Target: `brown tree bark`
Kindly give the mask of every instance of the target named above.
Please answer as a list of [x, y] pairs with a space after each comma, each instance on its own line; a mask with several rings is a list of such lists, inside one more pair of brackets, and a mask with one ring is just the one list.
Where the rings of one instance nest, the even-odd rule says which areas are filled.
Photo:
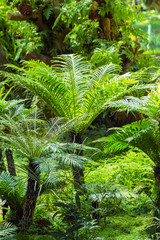
[[6, 171], [6, 169], [2, 156], [2, 149], [0, 147], [0, 174], [2, 171]]
[[[52, 27], [56, 18], [57, 18], [60, 12], [59, 8], [60, 6], [60, 1], [58, 0], [51, 2], [51, 0], [45, 0], [47, 1], [43, 4], [45, 5], [36, 6], [39, 8], [33, 10], [30, 4], [31, 3], [24, 2], [20, 2], [18, 5], [18, 11], [16, 12], [8, 12], [7, 16], [8, 20], [19, 21], [26, 21], [31, 22], [37, 26], [38, 27], [38, 31], [48, 30], [52, 30]], [[45, 8], [49, 3], [52, 10], [52, 22], [51, 19], [45, 19], [43, 12]]]
[[[6, 202], [4, 206], [6, 208], [7, 208], [9, 204], [11, 211], [15, 211], [15, 217], [12, 222], [13, 224], [18, 225], [22, 218], [23, 214], [23, 210], [22, 206], [16, 205], [13, 204], [11, 200], [10, 202]], [[6, 149], [5, 153], [6, 155], [7, 162], [8, 168], [8, 170], [11, 176], [17, 176], [15, 167], [13, 155], [11, 150], [10, 149]], [[7, 211], [7, 210], [4, 209], [5, 213], [4, 211], [4, 217], [5, 215]]]
[[[105, 16], [102, 17], [99, 13], [99, 8], [102, 7], [103, 3], [105, 6], [105, 1], [103, 0], [93, 0], [93, 6], [90, 12], [89, 17], [91, 20], [95, 20], [99, 22], [99, 25], [102, 31], [102, 32], [99, 33], [99, 38], [105, 39], [108, 40], [112, 40], [110, 39], [114, 38], [114, 33], [112, 31], [112, 27], [113, 23], [112, 22], [113, 16], [111, 12], [106, 13]], [[98, 6], [98, 9], [97, 7]]]
[[[19, 11], [15, 12], [8, 12], [7, 16], [8, 20], [17, 21], [26, 21], [33, 24], [38, 27], [37, 28], [38, 33], [39, 32], [44, 31], [47, 33], [43, 34], [43, 39], [45, 47], [45, 52], [43, 52], [44, 54], [49, 55], [50, 55], [50, 50], [54, 48], [57, 49], [58, 54], [66, 53], [66, 51], [64, 47], [64, 40], [66, 35], [69, 31], [64, 25], [64, 28], [62, 29], [54, 32], [52, 28], [54, 24], [56, 19], [60, 13], [60, 9], [59, 11], [60, 5], [61, 5], [59, 0], [56, 0], [52, 2], [49, 0], [45, 2], [43, 6], [38, 6], [38, 8], [36, 9], [27, 9], [27, 4], [29, 8], [29, 4], [24, 2], [20, 2], [20, 7], [17, 7]], [[35, 53], [31, 53], [24, 57], [26, 58], [35, 59], [39, 59], [49, 65], [51, 65], [51, 63], [50, 59], [46, 57], [39, 54], [39, 55]], [[49, 3], [51, 8], [51, 13], [49, 17], [50, 18], [46, 18], [44, 14], [44, 10], [45, 8]]]
[[6, 60], [6, 55], [4, 49], [3, 50], [2, 46], [0, 46], [0, 70], [4, 70], [4, 69], [3, 65], [8, 63], [7, 58]]
[[39, 174], [37, 174], [37, 172], [35, 164], [34, 165], [32, 161], [30, 161], [28, 171], [28, 180], [26, 196], [23, 211], [23, 215], [21, 228], [21, 232], [26, 232], [28, 228], [32, 222], [33, 215], [36, 205], [36, 203], [39, 191]]
[[[0, 173], [2, 173], [2, 171], [6, 171], [6, 169], [2, 156], [2, 150], [0, 147]], [[8, 210], [4, 209], [2, 209], [3, 215], [3, 221], [5, 218], [5, 216]], [[5, 204], [4, 203], [2, 207], [7, 208], [8, 208], [8, 204], [6, 201]], [[2, 201], [4, 200], [3, 198]]]
[[8, 166], [8, 170], [11, 176], [16, 176], [17, 175], [16, 172], [15, 165], [12, 152], [10, 149], [6, 149], [5, 153], [6, 153], [7, 164]]
[[[5, 70], [9, 71], [9, 68], [6, 69], [6, 66], [3, 65], [8, 64], [8, 61], [7, 61], [5, 52], [1, 45], [0, 46], [0, 72], [2, 70], [3, 72], [3, 70], [7, 71]], [[2, 76], [0, 76], [0, 81], [3, 81], [4, 79], [4, 77]]]
[[26, 53], [26, 51], [23, 51], [23, 60], [29, 61], [30, 60], [38, 60], [44, 62], [45, 64], [50, 66], [53, 65], [52, 60], [53, 59], [45, 55], [33, 52]]
[[107, 40], [111, 39], [111, 29], [112, 31], [111, 26], [111, 19], [107, 17], [103, 17], [105, 18], [101, 18], [101, 25], [103, 29], [105, 38]]
[[43, 22], [42, 15], [42, 10], [40, 9], [36, 10], [33, 10], [31, 14], [32, 15], [23, 15], [19, 12], [8, 12], [7, 16], [8, 20], [17, 21], [25, 21], [32, 22], [38, 27], [38, 31], [49, 30], [48, 25], [47, 25]]
[[154, 203], [158, 210], [155, 210], [154, 214], [157, 218], [158, 217], [160, 216], [159, 210], [160, 212], [160, 166], [158, 165], [156, 166], [155, 166], [153, 170], [154, 170], [155, 184], [156, 182], [155, 186], [155, 190], [156, 198]]

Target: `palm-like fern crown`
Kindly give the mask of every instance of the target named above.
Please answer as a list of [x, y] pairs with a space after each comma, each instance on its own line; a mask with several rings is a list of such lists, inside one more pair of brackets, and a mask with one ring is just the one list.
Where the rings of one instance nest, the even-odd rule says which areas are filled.
[[[22, 168], [22, 171], [28, 170], [30, 171], [30, 175], [35, 181], [39, 175], [41, 176], [41, 181], [43, 185], [43, 190], [53, 187], [62, 174], [63, 173], [59, 174], [58, 168], [66, 165], [71, 166], [82, 168], [88, 159], [87, 157], [76, 154], [79, 151], [80, 152], [85, 149], [94, 149], [78, 144], [65, 144], [57, 142], [56, 141], [61, 133], [64, 133], [65, 125], [64, 128], [58, 126], [58, 120], [54, 120], [54, 122], [49, 123], [42, 119], [43, 115], [36, 110], [38, 109], [34, 109], [34, 111], [27, 114], [22, 114], [20, 119], [13, 118], [6, 114], [7, 115], [0, 116], [0, 124], [1, 128], [0, 135], [1, 146], [11, 149], [19, 155], [23, 157], [22, 159], [26, 158], [36, 166], [37, 171], [37, 175], [26, 165], [26, 163], [21, 162], [19, 167]], [[22, 206], [24, 199], [24, 185], [20, 181], [16, 181], [16, 179], [4, 171], [0, 176], [0, 196], [7, 200], [11, 206]]]
[[[85, 149], [96, 150], [96, 149], [79, 144], [71, 143], [59, 143], [58, 140], [60, 135], [63, 134], [66, 129], [66, 124], [62, 125], [63, 124], [59, 125], [59, 119], [55, 119], [50, 122], [43, 121], [43, 115], [34, 108], [33, 111], [27, 114], [22, 114], [20, 119], [12, 118], [8, 115], [0, 116], [0, 124], [1, 128], [0, 135], [1, 146], [11, 149], [22, 157], [26, 158], [30, 161], [35, 162], [38, 167], [42, 167], [41, 172], [45, 173], [45, 171], [47, 172], [48, 168], [55, 169], [61, 161], [61, 165], [65, 165], [82, 167], [88, 159], [87, 157], [75, 154], [78, 152], [80, 152]], [[48, 166], [52, 165], [52, 167]]]
[[119, 100], [112, 103], [112, 106], [117, 107], [121, 110], [137, 111], [143, 114], [148, 118], [142, 120], [125, 126], [121, 128], [115, 128], [116, 132], [106, 137], [99, 140], [106, 142], [106, 152], [115, 152], [126, 148], [132, 146], [136, 147], [140, 149], [144, 152], [156, 163], [160, 163], [160, 100], [159, 87], [156, 88], [158, 89], [150, 91], [149, 95], [141, 98], [132, 97], [128, 97], [124, 100]]
[[108, 153], [119, 152], [130, 147], [136, 147], [141, 150], [145, 153], [156, 163], [160, 163], [160, 150], [159, 145], [160, 141], [159, 128], [157, 122], [144, 119], [144, 120], [136, 122], [126, 125], [121, 128], [112, 128], [116, 131], [110, 135], [106, 137], [101, 138], [97, 141], [102, 141], [105, 146], [105, 152]]
[[64, 117], [68, 121], [78, 118], [73, 130], [77, 133], [83, 133], [91, 123], [103, 110], [109, 106], [112, 101], [120, 98], [131, 91], [133, 91], [138, 88], [135, 84], [142, 78], [141, 74], [132, 74], [128, 73], [120, 76], [116, 73], [120, 70], [119, 66], [111, 64], [99, 68], [95, 70], [92, 70], [90, 65], [82, 57], [72, 54], [70, 55], [62, 55], [53, 62], [53, 67], [50, 67], [41, 62], [29, 61], [24, 63], [24, 68], [19, 68], [10, 64], [10, 66], [19, 72], [16, 74], [4, 73], [8, 78], [31, 91], [45, 101], [47, 105], [51, 108], [55, 116]]
[[113, 107], [119, 108], [119, 111], [127, 110], [128, 111], [136, 111], [145, 115], [145, 116], [160, 122], [160, 85], [155, 85], [152, 87], [154, 87], [147, 96], [144, 96], [140, 98], [129, 96], [124, 99], [112, 102], [111, 105]]
[[32, 160], [33, 158], [37, 157], [41, 157], [41, 155], [45, 152], [48, 147], [48, 145], [53, 143], [57, 137], [55, 134], [54, 129], [55, 124], [48, 124], [43, 120], [40, 119], [38, 115], [37, 110], [35, 110], [33, 115], [32, 113], [26, 114], [21, 115], [21, 119], [16, 119], [12, 118], [6, 114], [7, 115], [1, 116], [0, 115], [0, 120], [1, 128], [0, 139], [4, 147], [10, 148], [22, 156]]

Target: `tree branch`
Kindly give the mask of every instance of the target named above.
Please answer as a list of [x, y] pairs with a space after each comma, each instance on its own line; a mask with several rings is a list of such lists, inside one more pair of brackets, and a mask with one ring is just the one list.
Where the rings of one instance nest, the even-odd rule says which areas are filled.
[[25, 15], [23, 15], [19, 12], [8, 12], [7, 16], [8, 20], [19, 21], [25, 21], [32, 22], [38, 27], [38, 31], [49, 30], [48, 26], [47, 25], [43, 23], [42, 16], [42, 11], [41, 9], [40, 9], [33, 10], [31, 15], [23, 16]]

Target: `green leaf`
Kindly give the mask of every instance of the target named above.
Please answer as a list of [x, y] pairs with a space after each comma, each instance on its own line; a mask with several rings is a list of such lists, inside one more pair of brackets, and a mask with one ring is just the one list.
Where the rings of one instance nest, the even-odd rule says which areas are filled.
[[43, 12], [43, 14], [46, 18], [48, 20], [53, 10], [51, 6], [51, 5], [48, 4], [45, 8]]

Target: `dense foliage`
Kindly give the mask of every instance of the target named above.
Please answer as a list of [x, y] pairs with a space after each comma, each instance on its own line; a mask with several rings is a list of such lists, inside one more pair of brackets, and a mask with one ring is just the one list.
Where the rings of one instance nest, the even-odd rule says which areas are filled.
[[[65, 0], [61, 1], [45, 0], [0, 0], [0, 148], [0, 194], [2, 209], [0, 228], [0, 239], [31, 240], [90, 240], [102, 239], [113, 240], [142, 240], [159, 239], [160, 231], [159, 224], [160, 220], [160, 159], [159, 144], [160, 140], [159, 127], [160, 118], [159, 113], [160, 98], [159, 94], [159, 44], [156, 38], [160, 34], [155, 21], [159, 17], [156, 12], [149, 13], [149, 9], [158, 8], [158, 1], [100, 0]], [[152, 36], [145, 34], [150, 31], [153, 27], [154, 31]], [[148, 25], [153, 20], [152, 26]]]

